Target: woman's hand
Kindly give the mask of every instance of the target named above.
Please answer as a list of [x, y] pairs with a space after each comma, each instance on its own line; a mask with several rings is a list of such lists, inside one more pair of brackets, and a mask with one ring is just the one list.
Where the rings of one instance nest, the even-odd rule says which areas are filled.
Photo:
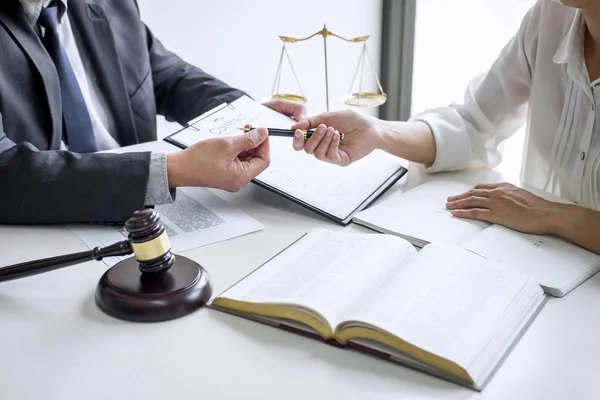
[[550, 202], [534, 195], [529, 192], [508, 183], [480, 185], [467, 192], [456, 196], [449, 197], [446, 206], [456, 217], [479, 220], [501, 225], [521, 232], [533, 234], [547, 234], [554, 233], [553, 222], [553, 216], [558, 207], [557, 203]]
[[[304, 118], [291, 127], [296, 130], [293, 142], [294, 149], [299, 151], [303, 149], [309, 154], [313, 154], [317, 159], [342, 166], [346, 166], [364, 157], [380, 146], [381, 136], [376, 126], [376, 119], [351, 111], [345, 111], [331, 112], [308, 118]], [[309, 139], [305, 141], [301, 130], [315, 129], [316, 130]], [[344, 133], [344, 139], [340, 140], [340, 132]]]

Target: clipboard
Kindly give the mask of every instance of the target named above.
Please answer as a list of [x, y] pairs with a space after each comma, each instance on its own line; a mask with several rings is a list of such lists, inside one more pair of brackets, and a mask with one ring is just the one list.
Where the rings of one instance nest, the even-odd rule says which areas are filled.
[[[187, 123], [183, 128], [163, 139], [167, 142], [182, 149], [186, 149], [194, 139], [196, 133], [206, 136], [216, 137], [229, 134], [248, 123], [255, 125], [252, 121], [257, 121], [257, 117], [252, 113], [256, 110], [269, 114], [272, 118], [276, 118], [279, 123], [287, 123], [289, 128], [295, 121], [264, 107], [245, 96], [231, 103], [224, 103], [219, 105]], [[399, 163], [397, 167], [392, 167], [391, 172], [377, 182], [368, 182], [374, 188], [342, 215], [329, 211], [326, 206], [321, 205], [316, 201], [310, 201], [297, 194], [291, 193], [296, 188], [285, 189], [275, 183], [267, 177], [263, 176], [270, 170], [279, 167], [273, 163], [268, 169], [251, 181], [256, 185], [275, 193], [320, 215], [340, 225], [345, 226], [351, 222], [355, 214], [365, 209], [383, 194], [407, 173], [407, 169]], [[323, 168], [324, 163], [311, 156], [310, 161], [304, 160], [303, 162], [312, 165], [316, 168]], [[289, 145], [289, 149], [292, 149], [292, 142], [290, 138], [275, 138], [285, 140]], [[274, 160], [276, 149], [272, 145], [272, 157]], [[268, 127], [280, 127], [270, 123]], [[249, 109], [253, 110], [250, 112], [243, 111]], [[337, 168], [350, 168], [348, 167], [332, 167]], [[286, 171], [279, 171], [282, 175]], [[332, 203], [330, 198], [327, 203]], [[265, 126], [258, 123], [257, 126]], [[377, 156], [373, 154], [367, 157]], [[241, 119], [240, 115], [246, 117]]]

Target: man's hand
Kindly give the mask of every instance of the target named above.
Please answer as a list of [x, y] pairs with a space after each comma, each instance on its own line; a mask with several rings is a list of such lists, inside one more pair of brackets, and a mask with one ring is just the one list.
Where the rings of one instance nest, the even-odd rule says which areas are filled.
[[[326, 113], [316, 116], [302, 119], [291, 128], [296, 130], [293, 142], [294, 150], [303, 150], [309, 154], [313, 154], [317, 159], [342, 166], [346, 166], [364, 157], [380, 146], [381, 142], [381, 135], [377, 127], [377, 120], [353, 111], [342, 111]], [[301, 130], [308, 130], [313, 128], [317, 129], [309, 139], [305, 141]], [[344, 133], [344, 140], [340, 141], [340, 132]]]
[[280, 113], [295, 119], [297, 121], [299, 121], [307, 115], [307, 109], [305, 105], [300, 103], [286, 100], [271, 100], [262, 104]]
[[210, 139], [199, 142], [183, 151], [168, 155], [167, 164], [169, 187], [196, 186], [223, 189], [229, 191], [238, 191], [269, 166], [270, 158], [270, 152], [268, 134], [266, 128], [259, 128], [237, 136]]
[[448, 198], [446, 206], [457, 217], [479, 220], [501, 225], [521, 232], [535, 234], [553, 234], [553, 218], [559, 205], [548, 201], [534, 195], [529, 192], [508, 183], [486, 185], [480, 184], [468, 192]]

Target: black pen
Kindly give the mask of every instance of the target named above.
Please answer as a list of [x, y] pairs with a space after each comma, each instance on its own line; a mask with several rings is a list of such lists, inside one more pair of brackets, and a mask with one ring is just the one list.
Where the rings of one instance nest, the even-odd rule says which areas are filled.
[[[295, 131], [291, 129], [265, 128], [268, 130], [269, 136], [290, 137], [294, 137]], [[305, 139], [309, 139], [315, 131], [314, 129], [312, 130], [302, 130]], [[255, 129], [254, 127], [247, 128], [237, 128], [245, 132]], [[344, 140], [344, 134], [339, 131], [340, 140]]]

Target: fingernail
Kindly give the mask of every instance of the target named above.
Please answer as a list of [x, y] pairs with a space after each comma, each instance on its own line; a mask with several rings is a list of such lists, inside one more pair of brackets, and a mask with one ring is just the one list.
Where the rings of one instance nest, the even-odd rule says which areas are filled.
[[294, 136], [297, 139], [302, 139], [302, 133], [299, 131], [295, 131]]
[[248, 134], [252, 136], [251, 138], [252, 140], [257, 142], [261, 140], [265, 135], [262, 134], [261, 132], [262, 130], [255, 129], [251, 131]]

